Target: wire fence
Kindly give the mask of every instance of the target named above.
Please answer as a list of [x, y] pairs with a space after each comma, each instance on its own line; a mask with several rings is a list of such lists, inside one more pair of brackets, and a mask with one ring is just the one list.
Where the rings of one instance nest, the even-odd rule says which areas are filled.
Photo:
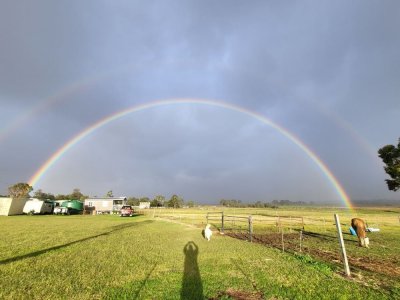
[[[337, 225], [334, 218], [323, 212], [320, 217], [316, 214], [311, 216], [299, 216], [298, 212], [294, 215], [274, 215], [261, 212], [255, 214], [235, 213], [231, 209], [227, 215], [224, 211], [193, 209], [154, 208], [152, 209], [141, 210], [137, 212], [151, 217], [170, 220], [195, 226], [203, 229], [206, 224], [211, 224], [213, 229], [224, 235], [275, 248], [290, 254], [309, 263], [318, 264], [321, 260], [324, 264], [317, 265], [322, 268], [342, 268], [344, 258], [340, 248], [344, 245], [348, 248], [348, 255], [349, 264], [353, 270], [369, 270], [383, 273], [390, 269], [393, 262], [384, 262], [380, 258], [364, 257], [359, 256], [359, 249], [357, 236], [353, 236], [350, 232], [350, 222], [352, 217], [350, 213], [342, 213], [341, 223]], [[399, 225], [400, 217], [394, 213], [386, 218], [368, 216], [367, 222], [371, 227], [380, 228], [386, 226], [391, 229]], [[370, 233], [372, 240], [389, 246], [395, 243], [390, 239], [385, 239], [382, 233]], [[400, 273], [399, 267], [396, 272]], [[341, 234], [342, 238], [338, 239]]]

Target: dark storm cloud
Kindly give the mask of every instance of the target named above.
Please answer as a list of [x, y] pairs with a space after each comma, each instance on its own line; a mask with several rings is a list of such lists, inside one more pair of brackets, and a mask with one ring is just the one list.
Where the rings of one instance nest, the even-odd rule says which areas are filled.
[[[158, 99], [185, 97], [219, 99], [253, 110], [274, 120], [303, 140], [331, 169], [353, 198], [395, 198], [395, 194], [387, 192], [381, 165], [359, 141], [376, 149], [384, 144], [397, 142], [398, 133], [400, 61], [399, 57], [400, 39], [397, 32], [400, 25], [399, 4], [395, 2], [300, 1], [291, 3], [259, 1], [248, 3], [225, 1], [154, 1], [150, 2], [112, 1], [5, 1], [0, 12], [0, 94], [2, 123], [7, 124], [41, 104], [43, 108], [34, 113], [1, 142], [1, 172], [0, 185], [3, 193], [11, 182], [27, 180], [52, 153], [85, 128], [104, 117], [122, 109]], [[163, 193], [177, 192], [197, 200], [239, 196], [244, 200], [281, 198], [318, 201], [323, 193], [328, 200], [337, 199], [329, 184], [305, 154], [272, 129], [240, 114], [192, 105], [182, 107], [156, 108], [142, 114], [134, 114], [101, 130], [78, 145], [52, 168], [53, 176], [43, 178], [43, 187], [53, 192], [66, 192], [76, 186], [98, 195], [109, 189], [131, 194], [152, 194], [155, 186]]]
[[87, 40], [81, 36], [79, 20], [73, 18], [74, 14], [74, 8], [66, 3], [55, 4], [51, 1], [33, 3], [29, 1], [4, 1], [0, 14], [0, 22], [2, 46], [0, 54], [0, 63], [3, 67], [0, 75], [1, 91], [7, 95], [21, 95], [20, 101], [36, 100], [42, 95], [75, 76], [79, 76], [80, 64]]

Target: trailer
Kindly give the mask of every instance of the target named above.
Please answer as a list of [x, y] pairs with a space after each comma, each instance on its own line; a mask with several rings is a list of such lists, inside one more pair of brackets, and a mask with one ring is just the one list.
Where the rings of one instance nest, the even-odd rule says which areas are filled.
[[41, 200], [34, 198], [33, 199], [29, 199], [25, 204], [23, 211], [24, 214], [50, 214], [53, 212], [54, 206], [54, 202], [52, 201], [45, 200]]

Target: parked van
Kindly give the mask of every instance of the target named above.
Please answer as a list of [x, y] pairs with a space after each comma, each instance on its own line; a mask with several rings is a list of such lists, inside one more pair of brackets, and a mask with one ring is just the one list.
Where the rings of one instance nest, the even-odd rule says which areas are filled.
[[54, 206], [54, 202], [45, 200], [41, 200], [33, 198], [34, 199], [29, 199], [26, 203], [23, 209], [23, 213], [28, 214], [50, 214], [53, 212]]

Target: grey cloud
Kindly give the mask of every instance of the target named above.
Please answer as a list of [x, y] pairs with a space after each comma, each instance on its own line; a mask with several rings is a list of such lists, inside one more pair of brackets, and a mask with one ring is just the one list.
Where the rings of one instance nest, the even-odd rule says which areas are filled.
[[[0, 190], [4, 192], [9, 183], [27, 178], [55, 151], [74, 136], [98, 120], [123, 109], [158, 99], [186, 97], [224, 100], [254, 111], [273, 120], [297, 136], [327, 164], [353, 198], [397, 198], [386, 190], [381, 165], [358, 141], [363, 140], [373, 148], [397, 141], [399, 79], [399, 5], [395, 2], [285, 2], [177, 1], [132, 2], [86, 1], [55, 1], [22, 2], [8, 1], [3, 3], [0, 15], [0, 37], [3, 43], [0, 52], [0, 114], [3, 124], [10, 124], [35, 107], [44, 106], [1, 141], [1, 165]], [[123, 193], [142, 194], [180, 192], [191, 198], [212, 202], [219, 197], [241, 198], [245, 200], [274, 198], [338, 200], [327, 180], [300, 148], [276, 131], [241, 114], [198, 105], [178, 105], [165, 108], [159, 107], [118, 120], [86, 138], [63, 157], [42, 180], [43, 188], [53, 192], [67, 192], [77, 185], [92, 194], [101, 194], [108, 189], [119, 190]]]

